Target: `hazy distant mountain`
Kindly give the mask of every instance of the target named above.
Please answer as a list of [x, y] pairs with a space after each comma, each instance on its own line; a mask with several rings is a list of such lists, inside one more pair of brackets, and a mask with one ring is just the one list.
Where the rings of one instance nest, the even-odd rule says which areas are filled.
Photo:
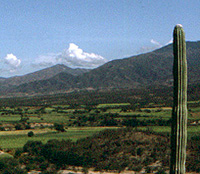
[[66, 83], [67, 85], [67, 89], [68, 91], [70, 87], [73, 87], [74, 81], [75, 78], [76, 80], [76, 77], [68, 73], [60, 73], [52, 78], [45, 80], [34, 81], [29, 83], [25, 83], [18, 86], [14, 86], [5, 90], [7, 94], [8, 93], [18, 93], [35, 94], [35, 93], [42, 94], [55, 93], [59, 92], [63, 92], [65, 91]]
[[6, 79], [4, 77], [0, 77], [0, 81], [2, 81]]
[[76, 76], [89, 71], [88, 69], [79, 69], [81, 68], [73, 69], [68, 67], [62, 64], [60, 64], [41, 70], [25, 75], [21, 76], [17, 76], [8, 78], [0, 78], [0, 85], [6, 87], [14, 85], [14, 86], [18, 86], [22, 84], [31, 82], [36, 81], [48, 79], [62, 72], [65, 72], [70, 74]]
[[[97, 89], [120, 88], [137, 88], [143, 86], [155, 85], [159, 87], [159, 85], [171, 85], [173, 80], [172, 74], [173, 58], [173, 53], [172, 44], [159, 49], [152, 52], [118, 60], [114, 60], [107, 63], [97, 68], [87, 72], [89, 70], [83, 70], [78, 74], [74, 74], [69, 71], [64, 70], [60, 73], [53, 75], [49, 69], [43, 70], [46, 74], [45, 79], [43, 76], [43, 80], [35, 80], [34, 82], [28, 83], [29, 82], [10, 88], [8, 88], [3, 92], [8, 94], [13, 93], [25, 93], [30, 94], [64, 92], [69, 91], [75, 89], [83, 89], [90, 88]], [[187, 53], [188, 67], [189, 83], [200, 83], [200, 42], [187, 42]], [[63, 67], [63, 65], [56, 65], [59, 67]]]

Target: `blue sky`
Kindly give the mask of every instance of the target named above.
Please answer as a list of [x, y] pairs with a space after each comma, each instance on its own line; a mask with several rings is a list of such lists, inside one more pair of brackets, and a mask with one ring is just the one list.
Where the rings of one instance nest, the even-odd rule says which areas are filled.
[[195, 41], [200, 40], [200, 1], [194, 0], [8, 0], [4, 1], [2, 0], [0, 4], [0, 16], [1, 20], [0, 31], [0, 40], [1, 44], [0, 51], [0, 77], [7, 77], [29, 73], [58, 63], [62, 63], [73, 68], [78, 67], [94, 68], [110, 60], [122, 58], [150, 51], [170, 43], [172, 36], [173, 29], [176, 24], [182, 24], [186, 34], [186, 40], [191, 41]]

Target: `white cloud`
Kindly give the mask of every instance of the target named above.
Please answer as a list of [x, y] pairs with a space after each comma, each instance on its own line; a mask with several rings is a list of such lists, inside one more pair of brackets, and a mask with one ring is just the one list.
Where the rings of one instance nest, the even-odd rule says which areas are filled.
[[162, 47], [172, 43], [173, 41], [173, 39], [172, 39], [166, 43], [165, 44], [161, 44], [161, 43], [153, 39], [150, 40], [150, 42], [155, 46], [144, 46], [140, 48], [137, 52], [137, 54], [146, 53], [154, 50]]
[[155, 45], [156, 45], [157, 48], [159, 48], [167, 45], [172, 43], [173, 41], [173, 39], [172, 39], [166, 43], [164, 45], [153, 39], [152, 38], [150, 42]]
[[63, 52], [62, 53], [43, 55], [44, 56], [39, 56], [37, 60], [35, 61], [34, 65], [37, 66], [37, 65], [42, 66], [49, 66], [57, 64], [64, 64], [67, 66], [77, 68], [77, 67], [90, 68], [94, 68], [99, 66], [107, 62], [107, 60], [101, 56], [94, 53], [89, 53], [85, 52], [75, 44], [74, 43], [70, 43], [68, 49], [63, 50]]
[[155, 39], [151, 39], [151, 41], [150, 42], [158, 47], [162, 47], [162, 46], [159, 42], [154, 40]]
[[11, 53], [12, 54], [7, 54], [7, 55], [4, 59], [6, 64], [10, 66], [11, 67], [12, 71], [20, 66], [21, 62], [21, 60], [16, 57], [16, 56]]
[[57, 61], [60, 62], [61, 62], [67, 65], [75, 67], [82, 67], [93, 68], [101, 65], [108, 61], [107, 60], [101, 56], [93, 53], [89, 53], [85, 52], [76, 45], [74, 43], [70, 43], [68, 49], [63, 51], [60, 55], [56, 57]]

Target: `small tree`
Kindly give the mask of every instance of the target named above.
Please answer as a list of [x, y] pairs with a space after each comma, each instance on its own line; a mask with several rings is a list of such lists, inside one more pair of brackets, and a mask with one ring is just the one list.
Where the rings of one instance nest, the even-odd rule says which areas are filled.
[[64, 126], [63, 125], [58, 123], [54, 123], [54, 127], [57, 131], [64, 132], [65, 132]]
[[23, 130], [24, 128], [22, 124], [17, 123], [15, 126], [15, 129], [18, 130]]
[[28, 137], [30, 137], [34, 136], [34, 132], [33, 131], [29, 131], [31, 132], [28, 132]]

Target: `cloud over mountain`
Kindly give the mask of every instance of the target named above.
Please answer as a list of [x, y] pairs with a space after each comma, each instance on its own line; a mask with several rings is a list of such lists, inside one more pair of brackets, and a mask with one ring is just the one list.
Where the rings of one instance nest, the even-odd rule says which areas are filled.
[[160, 47], [162, 47], [162, 44], [161, 44], [157, 41], [153, 39], [152, 38], [150, 42], [155, 45], [159, 48]]
[[15, 55], [11, 54], [7, 54], [7, 57], [6, 55], [5, 60], [6, 64], [7, 64], [12, 67], [15, 68], [19, 67], [20, 63], [21, 65], [21, 60], [16, 57]]
[[68, 65], [71, 66], [80, 67], [84, 67], [93, 68], [103, 64], [106, 62], [105, 58], [102, 57], [102, 56], [92, 53], [87, 53], [85, 52], [76, 45], [74, 43], [70, 43], [68, 49], [63, 51], [61, 55], [58, 56], [57, 59], [59, 62], [63, 62], [63, 63]]
[[9, 71], [12, 72], [16, 70], [20, 65], [21, 64], [21, 60], [16, 57], [16, 56], [11, 53], [12, 54], [7, 54], [7, 55], [4, 59], [5, 63], [9, 66]]
[[137, 52], [138, 54], [145, 53], [152, 51], [156, 49], [158, 49], [162, 47], [172, 43], [173, 41], [173, 39], [169, 40], [167, 43], [163, 44], [162, 44], [154, 39], [151, 39], [150, 42], [152, 45], [150, 46], [142, 46]]
[[156, 48], [160, 48], [167, 45], [172, 43], [173, 41], [173, 39], [172, 39], [166, 43], [164, 45], [157, 41], [153, 39], [152, 38], [150, 42], [155, 45]]
[[63, 52], [61, 53], [53, 54], [49, 54], [41, 56], [40, 55], [34, 64], [35, 66], [39, 65], [40, 66], [46, 66], [58, 64], [65, 64], [66, 66], [73, 67], [92, 68], [98, 67], [99, 66], [107, 62], [107, 60], [101, 56], [94, 53], [89, 53], [85, 52], [75, 44], [74, 43], [70, 43], [68, 49], [63, 50]]

